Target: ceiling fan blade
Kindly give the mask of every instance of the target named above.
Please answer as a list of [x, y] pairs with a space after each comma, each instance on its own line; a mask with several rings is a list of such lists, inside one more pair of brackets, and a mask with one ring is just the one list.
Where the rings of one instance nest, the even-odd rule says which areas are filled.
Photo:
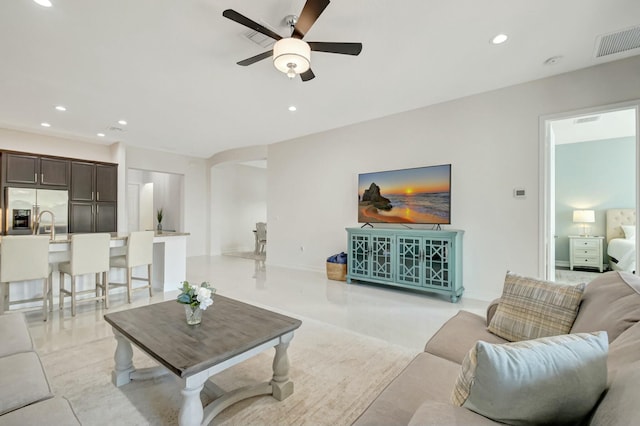
[[330, 42], [308, 42], [309, 45], [312, 51], [352, 55], [356, 56], [359, 55], [362, 49], [362, 43], [352, 43]]
[[316, 77], [315, 76], [315, 75], [311, 69], [310, 68], [305, 72], [300, 74], [300, 76], [303, 82], [308, 81]]
[[325, 9], [329, 4], [331, 0], [307, 0], [295, 26], [293, 32], [292, 37], [302, 39]]
[[272, 56], [272, 50], [270, 50], [260, 54], [246, 59], [241, 61], [237, 62], [237, 65], [246, 66], [250, 65], [259, 61], [267, 58], [271, 56]]
[[226, 9], [228, 10], [223, 11], [223, 16], [240, 24], [263, 34], [276, 40], [282, 39], [282, 36], [272, 31], [260, 24], [231, 9]]

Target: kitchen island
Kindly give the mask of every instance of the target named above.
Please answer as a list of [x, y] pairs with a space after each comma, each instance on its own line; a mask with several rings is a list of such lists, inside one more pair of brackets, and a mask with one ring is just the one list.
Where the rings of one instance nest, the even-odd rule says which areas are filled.
[[[154, 240], [152, 278], [153, 290], [163, 292], [177, 290], [182, 281], [186, 280], [186, 239], [191, 234], [185, 233], [164, 231], [155, 233]], [[54, 302], [58, 300], [57, 296], [59, 292], [59, 274], [56, 264], [70, 260], [70, 242], [71, 234], [62, 234], [57, 236], [50, 243], [50, 249], [49, 260], [53, 268], [52, 277], [52, 287], [54, 295]], [[32, 298], [42, 293], [42, 285], [40, 281], [11, 284], [11, 298], [15, 300]], [[111, 256], [125, 255], [128, 233], [111, 233]], [[78, 291], [93, 287], [94, 276], [90, 274], [78, 278]], [[109, 280], [115, 282], [126, 282], [125, 271], [120, 269], [112, 269], [109, 274]], [[146, 266], [135, 267], [133, 276], [146, 276]], [[16, 305], [16, 309], [31, 306], [41, 306], [41, 302], [35, 302], [28, 304]], [[127, 290], [123, 288], [114, 288], [110, 294]]]

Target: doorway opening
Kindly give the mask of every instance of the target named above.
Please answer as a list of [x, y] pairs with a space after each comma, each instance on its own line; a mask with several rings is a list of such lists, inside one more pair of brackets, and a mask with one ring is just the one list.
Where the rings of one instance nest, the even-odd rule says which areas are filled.
[[153, 230], [158, 228], [158, 210], [162, 209], [162, 231], [182, 231], [184, 227], [183, 220], [184, 205], [183, 196], [184, 175], [135, 169], [128, 169], [127, 178], [127, 206], [128, 228], [129, 232], [145, 230]]
[[[640, 101], [625, 103], [569, 112], [551, 116], [541, 117], [541, 163], [543, 167], [541, 174], [541, 249], [540, 276], [555, 282], [557, 272], [566, 277], [564, 270], [584, 271], [584, 273], [605, 271], [610, 268], [609, 242], [615, 235], [608, 226], [607, 213], [620, 208], [635, 213], [638, 205], [637, 193], [638, 183], [638, 128]], [[629, 263], [624, 267], [634, 273], [638, 257], [636, 237], [632, 237], [636, 244], [626, 253]], [[585, 246], [583, 250], [576, 250], [581, 245]], [[633, 229], [638, 227], [633, 219]]]

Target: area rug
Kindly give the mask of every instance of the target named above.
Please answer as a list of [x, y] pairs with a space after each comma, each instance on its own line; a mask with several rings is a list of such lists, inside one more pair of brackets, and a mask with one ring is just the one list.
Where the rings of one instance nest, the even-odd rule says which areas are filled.
[[[228, 408], [212, 421], [211, 425], [349, 425], [399, 372], [404, 368], [415, 355], [414, 351], [303, 317], [303, 324], [297, 331], [288, 351], [291, 363], [290, 376], [294, 383], [294, 395], [280, 402], [269, 396], [257, 397], [240, 402]], [[117, 389], [110, 381], [116, 343], [114, 338], [103, 338], [89, 343], [44, 354], [42, 360], [56, 394], [69, 400], [83, 425], [176, 425], [181, 401], [181, 381], [173, 374], [150, 380], [132, 382]], [[270, 380], [274, 350], [270, 349], [213, 377], [214, 382], [223, 389], [229, 390], [242, 386]], [[154, 361], [134, 347], [134, 365], [138, 368], [154, 366]], [[211, 400], [204, 392], [201, 398], [205, 404]]]

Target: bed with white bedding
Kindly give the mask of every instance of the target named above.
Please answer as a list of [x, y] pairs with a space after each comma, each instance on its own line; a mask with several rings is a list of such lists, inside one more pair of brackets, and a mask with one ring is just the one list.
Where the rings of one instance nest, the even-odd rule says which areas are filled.
[[635, 234], [636, 224], [636, 209], [609, 209], [606, 213], [606, 229], [607, 251], [609, 258], [609, 265], [612, 270], [634, 272], [636, 269], [636, 238]]

